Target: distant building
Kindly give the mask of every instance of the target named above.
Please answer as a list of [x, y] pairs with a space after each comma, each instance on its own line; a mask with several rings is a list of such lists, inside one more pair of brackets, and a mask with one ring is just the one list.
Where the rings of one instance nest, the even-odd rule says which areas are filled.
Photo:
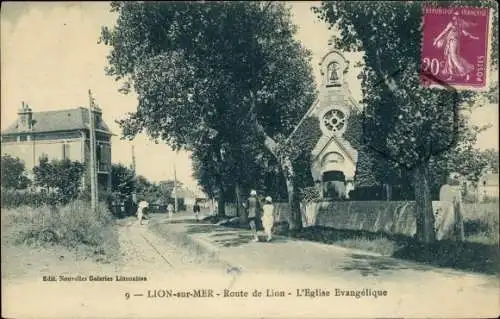
[[485, 173], [480, 179], [478, 183], [477, 190], [478, 201], [483, 201], [486, 199], [490, 199], [499, 198], [499, 173]]
[[342, 136], [345, 131], [351, 114], [359, 111], [359, 107], [352, 97], [345, 77], [350, 63], [338, 51], [332, 50], [325, 55], [319, 64], [323, 80], [318, 97], [292, 135], [299, 131], [307, 118], [314, 117], [318, 119], [321, 132], [321, 135], [311, 153], [312, 160], [311, 171], [315, 184], [322, 199], [336, 196], [347, 197], [348, 192], [354, 188], [354, 179], [358, 153], [346, 139]]
[[183, 199], [184, 203], [187, 207], [189, 207], [193, 206], [197, 198], [197, 195], [192, 191], [186, 188], [178, 188], [176, 191], [177, 198], [179, 199]]
[[[39, 158], [45, 155], [50, 159], [67, 159], [87, 164], [87, 172], [89, 172], [88, 164], [90, 160], [89, 123], [89, 114], [88, 109], [81, 107], [57, 111], [33, 112], [29, 106], [23, 102], [18, 114], [18, 120], [1, 133], [1, 142], [2, 154], [8, 154], [19, 158], [24, 162], [28, 175], [32, 174], [32, 170], [39, 162]], [[96, 156], [98, 183], [101, 189], [109, 190], [111, 186], [111, 139], [112, 133], [102, 119], [102, 110], [97, 107], [94, 112], [96, 139]], [[87, 175], [83, 182], [89, 181]]]

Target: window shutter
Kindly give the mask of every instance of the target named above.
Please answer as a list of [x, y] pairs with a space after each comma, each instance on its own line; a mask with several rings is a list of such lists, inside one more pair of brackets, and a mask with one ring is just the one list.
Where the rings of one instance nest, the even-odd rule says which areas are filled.
[[100, 162], [101, 161], [102, 153], [102, 148], [101, 144], [97, 144], [96, 147], [96, 160]]
[[106, 145], [104, 145], [103, 160], [104, 163], [109, 164], [109, 147]]
[[66, 157], [64, 158], [69, 159], [70, 159], [70, 144], [64, 144], [65, 150], [65, 155]]

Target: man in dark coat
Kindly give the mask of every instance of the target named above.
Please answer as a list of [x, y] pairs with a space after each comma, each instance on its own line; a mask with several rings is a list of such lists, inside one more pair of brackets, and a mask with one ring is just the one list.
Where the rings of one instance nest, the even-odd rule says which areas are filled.
[[248, 221], [254, 237], [253, 241], [258, 241], [257, 226], [257, 221], [259, 217], [260, 209], [260, 204], [255, 190], [251, 190], [250, 196], [244, 205], [247, 211]]

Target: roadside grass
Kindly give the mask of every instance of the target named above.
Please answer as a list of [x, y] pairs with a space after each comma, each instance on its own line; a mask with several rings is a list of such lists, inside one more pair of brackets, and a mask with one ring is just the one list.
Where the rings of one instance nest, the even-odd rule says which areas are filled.
[[464, 221], [464, 229], [466, 240], [469, 242], [490, 245], [499, 245], [499, 221], [500, 217], [499, 212], [499, 202], [490, 202], [488, 203], [482, 203], [478, 204], [472, 203], [463, 205], [464, 207], [463, 217]]
[[[343, 247], [364, 250], [386, 256], [390, 256], [396, 251], [404, 246], [404, 236], [392, 236], [382, 233], [376, 233], [358, 230], [349, 230], [315, 226], [316, 227], [307, 227], [298, 232], [295, 237], [301, 239], [337, 245]], [[284, 234], [287, 233], [283, 231], [280, 233]]]
[[27, 206], [3, 209], [1, 213], [2, 246], [7, 245], [15, 246], [22, 245], [33, 247], [42, 247], [58, 245], [81, 252], [88, 257], [92, 257], [95, 261], [108, 263], [119, 257], [119, 245], [118, 238], [112, 215], [107, 209], [104, 204], [100, 204], [95, 212], [90, 211], [90, 203], [78, 200], [61, 207], [51, 206], [43, 206], [35, 208]]

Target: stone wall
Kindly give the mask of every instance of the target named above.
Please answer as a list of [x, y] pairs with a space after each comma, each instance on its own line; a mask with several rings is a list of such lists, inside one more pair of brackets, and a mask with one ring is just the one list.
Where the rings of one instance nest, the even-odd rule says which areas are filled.
[[[304, 227], [319, 226], [336, 228], [337, 229], [360, 230], [375, 232], [381, 232], [389, 234], [399, 234], [408, 236], [412, 236], [416, 233], [415, 202], [409, 201], [340, 201], [336, 202], [328, 201], [323, 201], [301, 205], [303, 223]], [[454, 209], [453, 203], [446, 201], [435, 201], [432, 203], [435, 216], [436, 234], [438, 240], [449, 239], [457, 239], [456, 221], [461, 222], [462, 219], [459, 211]], [[275, 203], [276, 210], [280, 221], [287, 221], [289, 213], [289, 207], [287, 203]], [[232, 216], [236, 216], [234, 204], [226, 204], [226, 213]]]

